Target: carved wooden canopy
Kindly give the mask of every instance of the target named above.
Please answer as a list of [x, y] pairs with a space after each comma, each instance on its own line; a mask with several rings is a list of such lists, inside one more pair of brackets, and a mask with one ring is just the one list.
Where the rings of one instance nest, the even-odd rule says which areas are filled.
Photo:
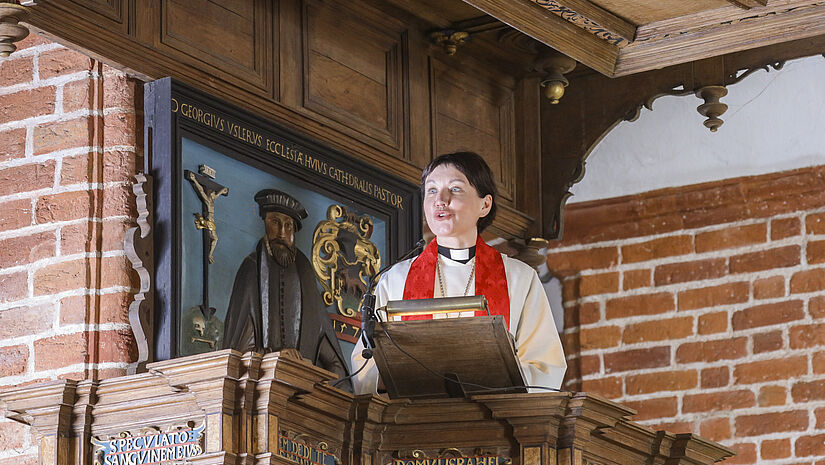
[[[696, 122], [716, 131], [724, 120], [724, 89], [758, 69], [778, 69], [785, 60], [825, 53], [825, 1], [805, 0], [487, 0], [233, 0], [41, 0], [29, 8], [28, 23], [52, 37], [148, 80], [170, 76], [206, 91], [415, 183], [424, 165], [437, 154], [458, 150], [477, 150], [493, 168], [501, 198], [499, 213], [489, 233], [506, 239], [561, 238], [563, 208], [571, 186], [584, 175], [584, 159], [605, 133], [662, 94], [696, 96], [703, 109]], [[0, 14], [0, 25], [14, 29], [19, 18], [17, 4]]]

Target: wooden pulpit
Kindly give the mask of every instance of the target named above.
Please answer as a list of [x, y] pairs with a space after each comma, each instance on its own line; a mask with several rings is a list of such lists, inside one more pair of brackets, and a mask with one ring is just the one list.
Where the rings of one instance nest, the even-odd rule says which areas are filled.
[[399, 399], [390, 400], [375, 395], [353, 396], [327, 384], [335, 375], [310, 365], [294, 350], [261, 355], [227, 350], [149, 364], [147, 373], [96, 381], [58, 381], [1, 391], [0, 402], [7, 417], [32, 426], [39, 436], [41, 465], [147, 465], [157, 463], [184, 463], [196, 465], [289, 464], [310, 465], [474, 465], [711, 464], [734, 454], [730, 449], [691, 434], [674, 434], [650, 429], [628, 420], [636, 412], [604, 398], [584, 393], [504, 394], [480, 394], [469, 397], [421, 400]]

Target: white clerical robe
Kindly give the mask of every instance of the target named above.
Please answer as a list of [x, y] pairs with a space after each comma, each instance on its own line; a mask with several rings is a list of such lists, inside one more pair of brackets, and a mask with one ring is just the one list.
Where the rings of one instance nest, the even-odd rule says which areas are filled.
[[[502, 254], [510, 301], [509, 330], [516, 342], [517, 353], [527, 385], [560, 388], [567, 366], [561, 343], [545, 292], [535, 270], [525, 263]], [[413, 259], [398, 263], [381, 278], [376, 289], [376, 308], [383, 306], [390, 300], [402, 300], [405, 284]], [[438, 259], [444, 279], [445, 297], [463, 296], [472, 271], [475, 257], [465, 264], [446, 258], [439, 254]], [[375, 393], [377, 388], [378, 370], [372, 358], [363, 370], [353, 378], [355, 394]], [[363, 343], [360, 337], [352, 354], [352, 371], [357, 370], [365, 363], [362, 355]], [[464, 312], [460, 314], [436, 314], [433, 318], [474, 317], [474, 312]], [[442, 297], [438, 276], [435, 276], [434, 297]], [[474, 295], [474, 276], [467, 295]], [[534, 389], [530, 392], [542, 392]]]

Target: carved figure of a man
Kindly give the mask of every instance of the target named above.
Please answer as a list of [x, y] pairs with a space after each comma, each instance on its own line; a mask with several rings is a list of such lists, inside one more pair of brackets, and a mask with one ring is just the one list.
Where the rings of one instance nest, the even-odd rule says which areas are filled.
[[[259, 213], [265, 224], [265, 237], [260, 240], [255, 251], [245, 258], [236, 275], [224, 327], [224, 346], [244, 352], [252, 350], [262, 353], [289, 348], [297, 348], [304, 357], [320, 367], [333, 372], [342, 377], [347, 375], [346, 365], [316, 284], [315, 277], [308, 258], [294, 245], [294, 233], [301, 229], [303, 220], [307, 218], [307, 212], [298, 200], [280, 190], [264, 189], [255, 194], [254, 199], [259, 206]], [[352, 385], [342, 383], [341, 387], [346, 389]]]

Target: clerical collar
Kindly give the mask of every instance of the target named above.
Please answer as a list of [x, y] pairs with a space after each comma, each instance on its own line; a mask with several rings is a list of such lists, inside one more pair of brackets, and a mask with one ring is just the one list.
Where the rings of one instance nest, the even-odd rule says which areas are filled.
[[451, 260], [464, 264], [468, 263], [475, 256], [476, 250], [476, 245], [469, 248], [461, 249], [453, 249], [438, 245], [438, 253], [443, 256]]

